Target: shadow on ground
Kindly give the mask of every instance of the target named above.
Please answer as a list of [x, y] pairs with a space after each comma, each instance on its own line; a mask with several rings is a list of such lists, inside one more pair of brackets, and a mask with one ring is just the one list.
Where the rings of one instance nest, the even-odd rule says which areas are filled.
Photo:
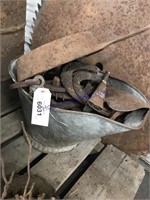
[[150, 172], [145, 171], [145, 176], [136, 194], [134, 200], [150, 200]]

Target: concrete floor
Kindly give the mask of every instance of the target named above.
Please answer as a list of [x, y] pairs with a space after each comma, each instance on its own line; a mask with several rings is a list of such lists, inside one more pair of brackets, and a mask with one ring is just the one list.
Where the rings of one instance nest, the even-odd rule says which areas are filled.
[[145, 176], [136, 194], [134, 200], [150, 200], [150, 172], [146, 171], [145, 172]]

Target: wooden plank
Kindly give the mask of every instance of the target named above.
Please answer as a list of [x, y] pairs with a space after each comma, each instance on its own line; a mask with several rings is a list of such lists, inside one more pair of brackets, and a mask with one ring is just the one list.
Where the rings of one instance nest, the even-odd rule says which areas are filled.
[[98, 199], [108, 200], [109, 199], [124, 199], [133, 200], [138, 189], [143, 179], [145, 174], [144, 169], [141, 165], [132, 160], [130, 157], [126, 156], [122, 163], [121, 163], [119, 167], [112, 176], [107, 185], [106, 184], [103, 190], [100, 194]]
[[[104, 150], [94, 162], [82, 176], [76, 183], [69, 192], [66, 196], [66, 198], [71, 199], [80, 199], [84, 200], [88, 199], [93, 200], [100, 200], [117, 199], [115, 200], [122, 199], [133, 199], [133, 194], [135, 195], [137, 189], [143, 176], [143, 170], [140, 165], [131, 160], [131, 158], [127, 157], [124, 153], [119, 150], [111, 145], [108, 145]], [[139, 169], [141, 169], [138, 176], [137, 177]], [[129, 190], [128, 194], [126, 197], [127, 190]], [[123, 191], [126, 186], [125, 192], [123, 192]], [[128, 161], [124, 160], [128, 159]], [[136, 172], [133, 171], [135, 170]], [[133, 180], [131, 181], [128, 180]]]
[[112, 175], [116, 169], [122, 161], [124, 159], [125, 155], [124, 153], [115, 148], [111, 145], [108, 145], [104, 150], [98, 157], [94, 162], [82, 176], [79, 180], [73, 187], [70, 191], [66, 196], [66, 198], [71, 199], [92, 199], [96, 199], [98, 195], [96, 194], [100, 191], [101, 191], [106, 183]]
[[1, 144], [9, 140], [14, 137], [20, 133], [21, 133], [21, 121], [23, 118], [23, 116], [22, 109], [20, 109], [16, 110], [16, 111], [9, 114], [5, 116], [1, 119]]
[[95, 140], [89, 141], [85, 141], [79, 144], [76, 148], [69, 152], [62, 153], [56, 154], [49, 154], [43, 159], [35, 166], [31, 169], [31, 174], [32, 172], [35, 176], [36, 174], [39, 176], [44, 179], [49, 183], [51, 184], [53, 188], [57, 191], [60, 187], [75, 170], [80, 164], [87, 156], [93, 149], [99, 141], [99, 139]]
[[106, 146], [100, 142], [94, 147], [94, 150], [97, 152], [99, 152]]
[[[13, 105], [8, 107], [4, 110], [0, 112], [0, 116], [1, 118], [7, 115], [12, 112], [16, 112], [14, 111], [18, 109], [21, 107], [21, 102], [19, 102], [21, 101], [17, 102]], [[2, 95], [2, 94], [1, 93], [1, 95]]]
[[[21, 136], [14, 141], [10, 143], [1, 150], [1, 154], [3, 158], [5, 163], [5, 167], [6, 175], [12, 173], [10, 172], [15, 171], [17, 172], [26, 167], [27, 163], [28, 156], [29, 152], [29, 148], [28, 145], [25, 140], [23, 136]], [[38, 157], [41, 153], [33, 149], [32, 152], [32, 156], [31, 161]]]

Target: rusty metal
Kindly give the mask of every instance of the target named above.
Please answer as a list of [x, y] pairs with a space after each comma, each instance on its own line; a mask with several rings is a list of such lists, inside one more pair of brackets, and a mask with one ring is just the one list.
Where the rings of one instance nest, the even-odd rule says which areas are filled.
[[149, 103], [146, 103], [139, 99], [137, 97], [130, 93], [126, 91], [122, 90], [118, 88], [108, 87], [107, 89], [106, 96], [105, 100], [110, 108], [117, 111], [123, 112], [127, 112], [135, 110], [142, 108], [150, 108], [150, 107]]
[[[91, 97], [88, 101], [88, 105], [91, 107], [95, 106], [93, 107], [96, 108], [98, 110], [104, 109], [104, 104], [106, 93], [106, 88], [108, 77], [109, 79], [110, 72], [107, 72], [102, 80], [99, 84], [97, 88], [94, 92]], [[107, 112], [110, 113], [108, 109], [105, 109], [107, 114]]]
[[75, 99], [78, 99], [78, 97], [74, 90], [72, 79], [73, 74], [76, 69], [76, 68], [70, 71], [66, 71], [61, 73], [60, 78], [61, 76], [61, 81], [63, 85], [66, 89], [70, 96], [71, 96]]
[[88, 103], [89, 106], [94, 110], [101, 115], [106, 117], [111, 118], [111, 116], [113, 112], [113, 110], [105, 108], [105, 106], [102, 110], [99, 106], [97, 106], [91, 103]]
[[[81, 31], [91, 31], [100, 42], [109, 40], [125, 33], [127, 33], [127, 30], [132, 30], [149, 23], [150, 19], [150, 1], [148, 0], [137, 1], [131, 0], [112, 0], [108, 2], [107, 0], [93, 0], [89, 1], [85, 0], [74, 0], [70, 1], [66, 0], [52, 0], [50, 1], [44, 1], [43, 6], [39, 14], [39, 18], [36, 22], [33, 35], [32, 46], [33, 49], [59, 38]], [[125, 81], [129, 84], [134, 86], [137, 88], [150, 100], [149, 73], [150, 55], [149, 57], [150, 41], [150, 30], [138, 36], [117, 45], [114, 45], [100, 52], [81, 60], [89, 64], [94, 64], [101, 61], [105, 69], [111, 72], [112, 76]], [[140, 154], [149, 150], [149, 121], [148, 119], [146, 125], [138, 131], [132, 131], [111, 136], [107, 136], [103, 141], [107, 144], [113, 144], [126, 153], [133, 153]]]
[[46, 82], [45, 87], [49, 89], [51, 92], [62, 93], [66, 93], [67, 92], [65, 88], [61, 86], [56, 86], [49, 83], [48, 84], [46, 80]]
[[56, 76], [55, 75], [52, 81], [52, 84], [56, 86], [60, 86], [61, 85], [60, 80], [60, 78]]
[[18, 81], [21, 81], [25, 79], [33, 76], [40, 73], [47, 71], [56, 67], [87, 55], [95, 53], [100, 51], [110, 46], [111, 45], [124, 40], [146, 31], [150, 29], [150, 24], [139, 30], [129, 34], [110, 41], [104, 43], [104, 42], [99, 44], [97, 40], [91, 32], [83, 32], [74, 34], [54, 41], [44, 45], [34, 50], [27, 54], [20, 57], [17, 62], [17, 75]]
[[114, 120], [118, 117], [123, 114], [123, 112], [117, 111], [115, 112], [114, 112], [110, 118], [110, 119]]
[[20, 105], [18, 96], [17, 91], [9, 91], [9, 84], [13, 83], [9, 76], [8, 69], [11, 60], [23, 54], [24, 50], [24, 36], [25, 18], [26, 0], [22, 0], [22, 1], [18, 0], [14, 1], [8, 0], [9, 1], [1, 0], [0, 5], [1, 9], [0, 10], [0, 20], [1, 28], [0, 26], [1, 40], [1, 115], [3, 115], [18, 107]]
[[17, 82], [10, 85], [10, 89], [15, 89], [25, 87], [29, 87], [31, 85], [40, 85], [41, 81], [38, 79], [36, 80], [32, 79], [28, 79], [26, 80], [21, 82]]
[[[80, 102], [81, 102], [83, 101], [79, 98], [74, 89], [73, 76], [74, 73], [80, 70], [83, 70], [95, 72], [97, 71], [96, 67], [90, 66], [82, 66], [81, 63], [78, 67], [78, 65], [73, 65], [69, 67], [71, 68], [67, 68], [67, 71], [63, 71], [60, 76], [61, 77], [61, 81], [63, 85], [66, 89], [69, 94], [75, 99]], [[82, 78], [81, 76], [80, 79]]]
[[[76, 69], [79, 69], [80, 67], [87, 66], [87, 64], [85, 64], [80, 61], [74, 61], [70, 62], [61, 67], [61, 73], [64, 72]], [[91, 69], [91, 64], [90, 67]]]
[[84, 63], [80, 61], [72, 61], [74, 62], [69, 62], [69, 63], [62, 67], [61, 73], [63, 72], [70, 71], [74, 70], [74, 72], [81, 71], [86, 71], [93, 72], [97, 73], [100, 72], [100, 69], [98, 68], [94, 65], [89, 65]]
[[[45, 87], [47, 88], [51, 91], [52, 95], [53, 98], [54, 96], [56, 100], [58, 99], [62, 99], [62, 101], [66, 100], [70, 99], [69, 100], [73, 98], [67, 93], [66, 87], [65, 89], [61, 84], [60, 79], [58, 76], [54, 76], [53, 80], [49, 81], [46, 82]], [[60, 106], [58, 103], [59, 108], [60, 107], [61, 103], [60, 104]], [[66, 109], [66, 106], [65, 107]]]
[[102, 137], [102, 143], [106, 144], [112, 144], [122, 151], [128, 154], [129, 155], [138, 154], [136, 155], [141, 155], [149, 153], [149, 128], [150, 114], [149, 112], [148, 117], [144, 125], [141, 129], [137, 130], [133, 130], [129, 131], [124, 134], [125, 133], [120, 133], [115, 135]]
[[52, 93], [52, 97], [53, 96], [57, 99], [55, 100], [59, 99], [66, 100], [71, 100], [72, 99], [72, 95], [71, 97], [67, 92], [65, 93], [66, 92], [62, 93], [59, 93], [55, 91], [56, 92], [50, 92]]
[[37, 75], [33, 78], [33, 82], [38, 83], [40, 84], [31, 84], [29, 87], [29, 94], [32, 95], [34, 94], [32, 93], [34, 93], [36, 89], [41, 88], [43, 88], [45, 84], [45, 78], [44, 80], [43, 76], [39, 75]]
[[[150, 22], [150, 0], [135, 1], [127, 0], [111, 0], [111, 4], [106, 0], [93, 0], [89, 1], [85, 0], [74, 0], [70, 1], [66, 0], [50, 1], [44, 1], [34, 28], [34, 32], [32, 35], [32, 49], [33, 49], [52, 41], [81, 31], [91, 31], [98, 40], [100, 42], [107, 41], [124, 34], [131, 30], [144, 26]], [[104, 68], [111, 72], [112, 76], [119, 78], [136, 87], [141, 91], [150, 99], [150, 93], [148, 88], [149, 84], [149, 67], [150, 59], [149, 55], [150, 35], [150, 31], [143, 33], [138, 36], [125, 41], [117, 45], [112, 46], [99, 53], [93, 55], [84, 59], [85, 63], [94, 64], [98, 62], [103, 62]]]
[[[20, 57], [17, 62], [17, 75], [18, 81], [21, 81], [31, 77], [42, 72], [44, 72], [71, 61], [83, 56], [89, 53], [89, 52], [93, 52], [94, 50], [92, 46], [94, 45], [94, 46], [98, 43], [95, 37], [89, 32], [85, 32], [81, 33], [77, 33], [57, 40], [40, 47]], [[92, 39], [92, 44], [91, 42]]]
[[4, 81], [10, 78], [8, 71], [8, 67], [10, 63], [11, 60], [23, 54], [24, 48], [24, 35], [25, 21], [25, 17], [26, 1], [24, 0], [23, 1], [17, 0], [14, 2], [10, 0], [7, 1], [3, 0], [1, 2], [1, 17], [0, 15], [1, 26], [0, 30], [1, 36], [1, 55], [2, 53], [1, 60], [1, 80]]
[[[46, 128], [41, 126], [31, 125], [32, 102], [29, 94], [23, 89], [19, 89], [20, 97], [22, 102], [26, 123], [27, 129], [31, 139], [33, 146], [40, 151], [45, 152], [61, 152], [70, 150], [76, 146], [80, 142], [84, 140], [92, 139], [106, 135], [113, 134], [117, 133], [122, 131], [123, 132], [127, 131], [131, 129], [135, 130], [140, 128], [144, 122], [148, 114], [148, 109], [139, 109], [131, 113], [133, 114], [127, 114], [125, 117], [123, 122], [115, 121], [102, 116], [97, 114], [82, 112], [65, 110], [63, 109], [55, 109], [51, 108], [49, 118], [49, 126]], [[129, 85], [121, 81], [111, 77], [109, 77], [109, 84], [117, 88], [119, 86], [131, 91], [135, 95], [139, 98], [146, 102], [147, 102], [146, 98], [139, 92], [133, 88]], [[15, 62], [12, 66], [10, 73], [14, 81], [16, 82], [15, 75], [16, 77], [15, 70]]]
[[29, 93], [32, 94], [33, 94], [33, 93], [36, 89], [40, 87], [44, 87], [45, 83], [45, 81], [43, 77], [44, 76], [38, 75], [37, 75], [32, 79], [28, 79], [24, 81], [20, 82], [16, 82], [10, 85], [10, 89], [16, 89], [20, 88], [29, 87]]
[[[95, 73], [91, 72], [81, 71], [75, 73], [72, 81], [73, 82], [73, 86], [74, 90], [78, 97], [78, 101], [83, 102], [88, 102], [86, 101], [90, 98], [90, 94], [94, 91], [95, 87], [94, 83], [98, 83], [103, 79]], [[84, 81], [88, 81], [88, 82], [84, 88], [82, 87], [84, 86], [80, 84]]]

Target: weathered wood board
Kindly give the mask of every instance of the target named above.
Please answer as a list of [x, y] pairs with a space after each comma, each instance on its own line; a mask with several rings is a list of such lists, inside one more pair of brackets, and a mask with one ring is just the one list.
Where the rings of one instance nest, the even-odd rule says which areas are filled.
[[3, 117], [2, 116], [1, 123], [1, 144], [16, 136], [20, 133], [21, 133], [22, 128], [21, 127], [21, 120], [23, 120], [23, 116], [22, 109], [20, 109], [16, 110], [16, 111], [9, 114]]
[[[96, 140], [88, 141], [81, 142], [76, 148], [69, 152], [62, 153], [56, 154], [50, 153], [48, 154], [31, 168], [31, 174], [40, 176], [43, 179], [50, 185], [54, 188], [55, 192], [57, 192], [65, 182], [75, 171], [79, 166], [91, 152], [94, 153], [99, 152], [99, 155], [96, 159], [77, 181], [65, 197], [65, 199], [92, 200], [117, 200], [124, 199], [133, 200], [135, 195], [144, 176], [144, 169], [141, 165], [134, 161], [124, 153], [119, 150], [111, 145], [109, 145], [106, 147], [100, 142], [100, 138]], [[21, 125], [21, 120], [23, 120], [22, 110], [18, 108], [18, 110], [3, 117], [1, 122], [2, 126], [1, 137], [1, 144], [5, 144], [1, 150], [1, 154], [4, 160], [5, 164], [5, 170], [7, 175], [14, 171], [18, 172], [23, 169], [27, 166], [27, 162], [29, 151], [29, 147], [26, 141], [23, 136], [20, 136], [22, 132]], [[40, 156], [42, 153], [37, 151], [33, 149], [32, 151], [31, 162]]]
[[67, 179], [75, 170], [80, 164], [90, 153], [99, 142], [99, 139], [96, 140], [81, 142], [76, 148], [69, 152], [62, 153], [56, 154], [49, 154], [36, 165], [31, 169], [31, 173], [39, 176], [45, 180], [52, 185], [52, 186], [56, 192]]
[[143, 167], [131, 159], [130, 157], [126, 156], [123, 161], [115, 172], [110, 179], [107, 185], [106, 184], [98, 199], [108, 200], [109, 199], [124, 199], [133, 200], [138, 189], [144, 177], [145, 172], [144, 171]]
[[[27, 162], [29, 151], [29, 147], [26, 141], [23, 136], [22, 136], [13, 141], [3, 148], [2, 147], [1, 154], [2, 158], [4, 159], [6, 175], [10, 174], [12, 171], [16, 171], [17, 172], [21, 170], [22, 169], [27, 166]], [[38, 157], [41, 153], [33, 149], [32, 152], [32, 156], [31, 161]]]
[[69, 199], [88, 200], [86, 199], [95, 200], [117, 200], [124, 199], [133, 200], [135, 194], [144, 176], [144, 171], [143, 167], [134, 161], [129, 157], [119, 150], [111, 145], [105, 148], [104, 150], [94, 162], [82, 176], [76, 183], [66, 196], [65, 199]]

